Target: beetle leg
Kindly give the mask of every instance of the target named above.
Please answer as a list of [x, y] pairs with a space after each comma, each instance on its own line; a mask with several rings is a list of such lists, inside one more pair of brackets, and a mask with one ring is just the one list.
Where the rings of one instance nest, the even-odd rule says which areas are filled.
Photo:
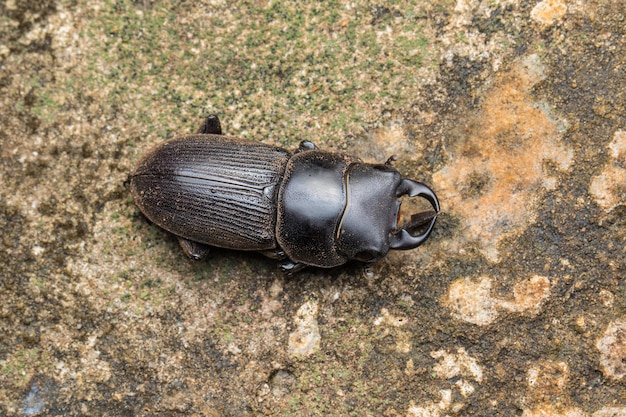
[[219, 119], [217, 115], [209, 115], [204, 121], [200, 128], [198, 129], [197, 134], [211, 134], [222, 135], [222, 131], [221, 126]]
[[397, 155], [391, 155], [383, 165], [387, 168], [392, 168], [393, 164], [397, 159], [398, 158]]
[[297, 152], [307, 151], [309, 150], [313, 150], [317, 149], [316, 145], [310, 141], [304, 140], [302, 141], [301, 141], [298, 149]]
[[194, 260], [201, 260], [205, 258], [208, 254], [210, 250], [209, 246], [196, 242], [180, 237], [178, 238], [179, 243], [184, 253], [190, 258]]
[[286, 258], [286, 254], [285, 253], [282, 249], [278, 248], [279, 249], [273, 249], [269, 250], [261, 251], [259, 253], [271, 259], [282, 260]]
[[307, 265], [301, 263], [297, 263], [287, 259], [281, 263], [280, 270], [290, 276], [291, 276], [297, 272], [300, 271], [306, 267]]

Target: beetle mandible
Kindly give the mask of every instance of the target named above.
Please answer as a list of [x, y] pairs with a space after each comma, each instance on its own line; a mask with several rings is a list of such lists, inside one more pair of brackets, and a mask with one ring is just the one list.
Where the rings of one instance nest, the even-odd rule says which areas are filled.
[[[238, 250], [255, 251], [282, 261], [281, 268], [290, 274], [306, 266], [328, 268], [338, 266], [352, 260], [373, 262], [385, 256], [390, 249], [401, 250], [413, 249], [425, 242], [433, 229], [439, 210], [439, 202], [434, 192], [424, 184], [405, 178], [391, 166], [394, 156], [383, 164], [368, 164], [353, 156], [321, 151], [310, 142], [304, 140], [294, 154], [281, 148], [223, 135], [218, 116], [210, 115], [195, 134], [176, 137], [155, 147], [142, 158], [130, 178], [130, 187], [135, 203], [149, 220], [177, 236], [183, 251], [191, 258], [200, 260], [206, 256], [210, 246]], [[406, 225], [398, 226], [398, 220], [401, 196], [424, 197], [434, 209], [414, 214]], [[417, 235], [412, 234], [418, 227], [426, 230]]]

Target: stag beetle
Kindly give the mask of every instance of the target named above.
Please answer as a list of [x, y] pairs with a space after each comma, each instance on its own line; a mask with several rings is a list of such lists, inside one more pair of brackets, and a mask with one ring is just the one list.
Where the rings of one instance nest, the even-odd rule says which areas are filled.
[[[218, 116], [208, 116], [196, 134], [177, 137], [155, 147], [142, 158], [130, 178], [130, 190], [136, 204], [149, 220], [177, 236], [184, 252], [192, 259], [203, 259], [211, 246], [239, 250], [255, 251], [282, 261], [282, 270], [292, 273], [306, 266], [328, 268], [341, 265], [351, 260], [373, 262], [386, 255], [390, 249], [402, 250], [413, 249], [425, 242], [432, 230], [439, 210], [439, 203], [433, 191], [425, 185], [402, 177], [391, 165], [395, 157], [382, 164], [368, 164], [353, 156], [320, 151], [311, 142], [303, 141], [295, 153], [276, 147], [223, 135]], [[424, 197], [434, 209], [412, 215], [408, 223], [398, 227], [400, 202], [398, 198], [406, 195]], [[418, 235], [412, 234], [417, 228], [427, 229]]]

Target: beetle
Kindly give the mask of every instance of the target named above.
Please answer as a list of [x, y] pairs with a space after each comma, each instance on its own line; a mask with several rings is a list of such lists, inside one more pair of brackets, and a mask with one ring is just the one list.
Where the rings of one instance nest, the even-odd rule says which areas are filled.
[[[416, 248], [426, 241], [433, 229], [440, 207], [435, 193], [426, 185], [403, 177], [392, 166], [395, 156], [380, 164], [363, 163], [359, 158], [339, 153], [321, 151], [311, 142], [303, 141], [295, 152], [276, 147], [223, 135], [219, 117], [212, 115], [207, 117], [197, 133], [174, 138], [156, 146], [143, 157], [130, 177], [130, 191], [137, 206], [149, 220], [176, 236], [185, 254], [192, 259], [203, 260], [211, 247], [258, 252], [281, 261], [282, 270], [291, 274], [307, 266], [330, 268], [352, 261], [373, 262], [385, 256], [390, 249], [405, 250]], [[414, 214], [406, 224], [397, 226], [402, 196], [422, 197], [430, 203], [432, 210]], [[420, 234], [413, 234], [419, 228]]]

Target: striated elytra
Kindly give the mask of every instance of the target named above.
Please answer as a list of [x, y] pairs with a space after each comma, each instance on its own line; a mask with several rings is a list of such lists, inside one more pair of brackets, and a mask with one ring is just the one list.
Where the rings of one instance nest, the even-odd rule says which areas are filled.
[[[352, 261], [373, 262], [385, 256], [390, 249], [401, 250], [413, 249], [425, 242], [433, 229], [439, 210], [439, 203], [434, 192], [425, 185], [403, 177], [391, 166], [394, 156], [383, 164], [369, 164], [349, 155], [320, 151], [310, 142], [304, 140], [294, 154], [281, 148], [222, 135], [219, 119], [215, 116], [209, 116], [196, 134], [178, 137], [158, 145], [142, 158], [130, 178], [130, 189], [135, 202], [142, 212], [154, 223], [177, 236], [185, 254], [194, 259], [203, 259], [207, 254], [210, 246], [257, 252], [282, 261], [282, 270], [292, 273], [306, 266], [330, 268]], [[425, 198], [434, 209], [412, 215], [408, 223], [398, 226], [398, 220], [401, 196]]]

